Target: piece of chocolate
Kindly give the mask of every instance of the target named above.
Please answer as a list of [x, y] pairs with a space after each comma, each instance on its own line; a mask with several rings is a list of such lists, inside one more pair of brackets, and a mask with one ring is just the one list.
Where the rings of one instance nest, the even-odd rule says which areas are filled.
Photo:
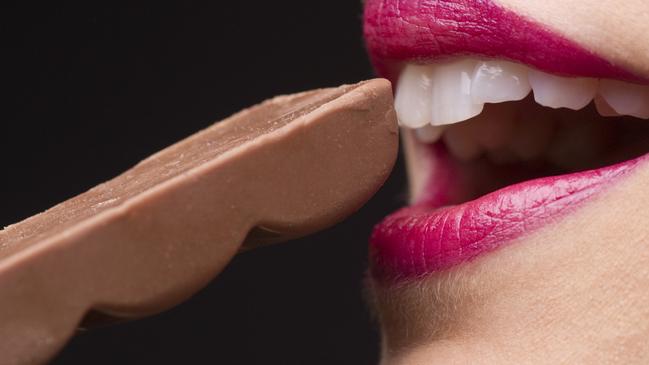
[[88, 313], [95, 313], [94, 317], [135, 318], [160, 312], [185, 300], [215, 277], [242, 247], [248, 247], [300, 237], [337, 223], [361, 207], [386, 180], [396, 160], [398, 137], [390, 83], [385, 80], [372, 80], [357, 84], [278, 97], [241, 112], [151, 156], [123, 174], [57, 206], [0, 231], [0, 364], [28, 364], [45, 362], [58, 351]]

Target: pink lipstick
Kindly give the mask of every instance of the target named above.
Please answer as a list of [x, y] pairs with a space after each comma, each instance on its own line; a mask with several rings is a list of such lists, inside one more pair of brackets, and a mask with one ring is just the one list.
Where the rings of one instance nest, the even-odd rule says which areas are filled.
[[583, 202], [604, 190], [621, 177], [628, 175], [644, 158], [638, 158], [616, 165], [589, 171], [560, 176], [541, 178], [510, 186], [470, 202], [455, 206], [439, 207], [435, 203], [423, 202], [400, 210], [385, 218], [374, 230], [370, 240], [374, 276], [383, 279], [395, 279], [419, 277], [431, 272], [441, 271], [490, 251], [571, 211]]
[[488, 0], [366, 0], [364, 18], [364, 34], [369, 55], [376, 70], [379, 74], [394, 80], [399, 62], [407, 60], [419, 62], [428, 62], [452, 56], [472, 55], [511, 60], [537, 68], [542, 71], [559, 75], [617, 79], [643, 83], [648, 81], [609, 62], [572, 41], [520, 15], [499, 6]]

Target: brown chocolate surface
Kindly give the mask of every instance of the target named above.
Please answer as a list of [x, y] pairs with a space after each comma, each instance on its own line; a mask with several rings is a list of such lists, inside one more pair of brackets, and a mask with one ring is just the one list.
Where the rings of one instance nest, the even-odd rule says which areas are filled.
[[89, 312], [126, 319], [154, 314], [182, 302], [213, 279], [238, 251], [258, 245], [299, 237], [335, 224], [361, 207], [385, 181], [396, 159], [398, 138], [390, 84], [384, 80], [371, 80], [362, 83], [278, 97], [241, 112], [151, 156], [123, 174], [57, 206], [0, 231], [0, 364], [28, 364], [45, 362], [59, 350]]

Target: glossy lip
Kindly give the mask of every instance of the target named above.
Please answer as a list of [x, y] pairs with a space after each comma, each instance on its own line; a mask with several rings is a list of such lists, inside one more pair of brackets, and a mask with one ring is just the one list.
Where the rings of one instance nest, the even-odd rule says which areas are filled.
[[432, 196], [421, 202], [393, 213], [376, 226], [370, 239], [370, 247], [373, 275], [380, 280], [405, 279], [420, 277], [433, 272], [444, 270], [493, 250], [576, 209], [580, 204], [604, 191], [634, 170], [644, 160], [649, 159], [648, 155], [622, 163], [598, 169], [559, 176], [545, 177], [509, 186], [469, 202], [453, 206], [439, 207], [443, 198]]
[[[572, 211], [584, 202], [597, 195], [631, 172], [642, 160], [649, 160], [649, 155], [608, 167], [566, 175], [541, 178], [510, 186], [463, 204], [444, 207], [453, 172], [442, 155], [434, 153], [427, 157], [435, 168], [427, 179], [432, 180], [424, 190], [424, 199], [416, 204], [393, 213], [376, 226], [370, 239], [370, 251], [373, 276], [380, 280], [411, 279], [447, 269], [495, 249]], [[511, 11], [502, 8], [487, 0], [366, 0], [364, 29], [367, 46], [373, 64], [380, 75], [396, 81], [400, 67], [406, 62], [428, 62], [448, 57], [466, 55], [513, 60], [557, 75], [616, 79], [647, 84], [647, 79], [620, 68], [560, 35]]]
[[370, 59], [379, 74], [392, 80], [396, 80], [401, 63], [405, 61], [428, 62], [453, 56], [470, 55], [512, 60], [534, 67], [542, 71], [559, 75], [615, 79], [647, 84], [649, 80], [617, 66], [570, 40], [549, 29], [514, 12], [503, 8], [488, 0], [366, 0], [364, 16], [364, 34]]

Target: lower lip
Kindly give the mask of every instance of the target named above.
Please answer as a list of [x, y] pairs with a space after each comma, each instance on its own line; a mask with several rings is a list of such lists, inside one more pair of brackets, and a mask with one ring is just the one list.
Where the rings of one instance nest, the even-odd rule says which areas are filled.
[[510, 186], [463, 204], [445, 207], [426, 202], [401, 209], [386, 218], [376, 226], [370, 239], [370, 248], [372, 260], [372, 273], [378, 280], [389, 280], [410, 279], [445, 270], [498, 248], [573, 211], [580, 205], [628, 175], [642, 161], [649, 158], [645, 156], [619, 164], [594, 170], [561, 176], [541, 178]]

